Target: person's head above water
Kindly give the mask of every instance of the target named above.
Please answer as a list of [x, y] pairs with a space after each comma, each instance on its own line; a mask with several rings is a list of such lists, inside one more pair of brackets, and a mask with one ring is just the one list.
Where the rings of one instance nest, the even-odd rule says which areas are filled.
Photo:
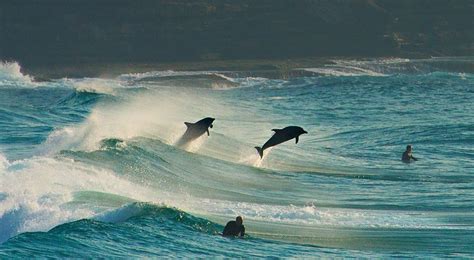
[[237, 226], [238, 224], [239, 226], [242, 225], [243, 221], [242, 217], [241, 216], [237, 216], [236, 219]]
[[412, 147], [411, 145], [407, 145], [406, 147], [406, 151], [403, 153], [402, 157], [402, 161], [406, 162], [410, 162], [411, 160], [415, 161], [419, 160], [417, 158], [413, 157], [412, 152]]

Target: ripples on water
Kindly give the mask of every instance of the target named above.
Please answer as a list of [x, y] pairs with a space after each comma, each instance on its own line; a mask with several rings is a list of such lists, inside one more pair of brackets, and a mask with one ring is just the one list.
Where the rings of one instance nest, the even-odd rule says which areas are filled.
[[[140, 74], [125, 74], [113, 79], [61, 79], [48, 82], [37, 82], [29, 76], [21, 74], [17, 63], [2, 63], [0, 67], [0, 240], [0, 256], [86, 257], [201, 256], [254, 257], [338, 257], [343, 256], [382, 257], [412, 256], [427, 257], [465, 257], [473, 255], [474, 210], [474, 79], [471, 58], [445, 58], [425, 60], [390, 59], [354, 61], [341, 59], [320, 68], [306, 68], [304, 76], [284, 80], [236, 76], [232, 73], [200, 72], [151, 72]], [[273, 133], [269, 129], [298, 124], [310, 133], [301, 137], [297, 146], [293, 140], [273, 148], [260, 161], [254, 147], [263, 144]], [[216, 118], [210, 137], [203, 137], [182, 150], [172, 146], [185, 130], [184, 121], [194, 121], [207, 116]], [[227, 221], [242, 214], [249, 236], [244, 239], [227, 239], [218, 235]], [[412, 144], [419, 161], [409, 164], [401, 163], [400, 158], [407, 144]]]

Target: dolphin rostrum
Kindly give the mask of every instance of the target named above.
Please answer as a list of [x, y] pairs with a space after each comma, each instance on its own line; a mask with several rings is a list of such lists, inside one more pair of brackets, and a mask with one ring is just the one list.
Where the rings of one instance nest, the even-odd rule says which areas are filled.
[[297, 144], [299, 140], [299, 136], [302, 134], [307, 134], [307, 131], [306, 131], [302, 128], [298, 126], [289, 126], [282, 129], [271, 129], [276, 133], [261, 147], [255, 147], [257, 150], [261, 158], [263, 158], [263, 151], [268, 148], [282, 143], [295, 138]]
[[190, 142], [198, 138], [202, 135], [207, 132], [208, 137], [210, 134], [208, 129], [213, 127], [213, 124], [212, 124], [215, 119], [216, 118], [207, 117], [205, 118], [200, 120], [194, 123], [185, 122], [186, 127], [187, 125], [187, 129], [186, 131], [183, 135], [178, 142], [178, 146], [181, 146]]

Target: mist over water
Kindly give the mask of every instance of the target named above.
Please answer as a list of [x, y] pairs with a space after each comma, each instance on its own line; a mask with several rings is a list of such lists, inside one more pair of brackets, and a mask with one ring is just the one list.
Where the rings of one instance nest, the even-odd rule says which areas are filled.
[[[112, 79], [90, 78], [63, 79], [39, 83], [21, 72], [17, 63], [0, 63], [0, 244], [0, 256], [88, 257], [199, 256], [255, 257], [328, 257], [351, 256], [374, 257], [407, 256], [430, 257], [467, 257], [473, 255], [474, 207], [474, 76], [469, 68], [474, 62], [470, 57], [421, 60], [394, 59], [338, 60], [317, 68], [302, 68], [308, 75], [284, 80], [258, 77], [239, 77], [229, 72], [183, 72], [165, 71], [123, 75]], [[282, 128], [289, 125], [301, 126], [309, 133], [301, 136], [298, 145], [292, 140], [267, 150], [262, 161], [254, 147], [263, 145], [271, 136], [273, 128]], [[174, 146], [187, 128], [183, 122], [194, 122], [205, 117], [216, 118], [209, 136], [205, 135], [182, 149]], [[248, 237], [242, 240], [219, 237], [224, 224], [238, 215], [243, 215]], [[418, 161], [407, 165], [399, 160], [407, 144], [412, 144]]]

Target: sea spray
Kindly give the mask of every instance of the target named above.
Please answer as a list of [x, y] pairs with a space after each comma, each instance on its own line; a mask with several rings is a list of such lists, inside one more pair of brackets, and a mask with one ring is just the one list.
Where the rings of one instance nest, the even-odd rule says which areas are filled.
[[5, 84], [5, 82], [1, 82], [7, 80], [10, 83], [15, 81], [24, 82], [22, 83], [32, 84], [33, 82], [33, 77], [29, 75], [26, 75], [21, 72], [21, 67], [19, 63], [17, 62], [8, 62], [0, 61], [0, 79], [1, 85]]

